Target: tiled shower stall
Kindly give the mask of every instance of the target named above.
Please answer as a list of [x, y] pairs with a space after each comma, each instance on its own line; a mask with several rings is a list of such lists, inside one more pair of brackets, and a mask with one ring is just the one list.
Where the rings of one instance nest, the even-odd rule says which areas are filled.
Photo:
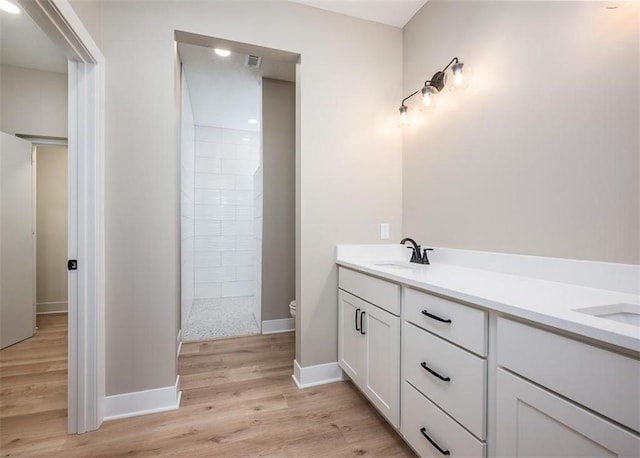
[[195, 126], [194, 144], [195, 161], [193, 187], [194, 220], [193, 253], [193, 302], [188, 314], [183, 320], [183, 340], [202, 340], [212, 338], [259, 333], [259, 316], [255, 315], [256, 250], [254, 176], [259, 164], [259, 132], [238, 130], [207, 126]]

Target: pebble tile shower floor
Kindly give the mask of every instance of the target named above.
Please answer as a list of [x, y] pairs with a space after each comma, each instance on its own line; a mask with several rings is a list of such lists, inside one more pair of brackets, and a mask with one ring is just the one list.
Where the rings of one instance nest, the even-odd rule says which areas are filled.
[[196, 299], [191, 309], [185, 329], [183, 329], [182, 338], [184, 342], [205, 340], [259, 334], [259, 328], [252, 310], [253, 296], [239, 297], [208, 299]]

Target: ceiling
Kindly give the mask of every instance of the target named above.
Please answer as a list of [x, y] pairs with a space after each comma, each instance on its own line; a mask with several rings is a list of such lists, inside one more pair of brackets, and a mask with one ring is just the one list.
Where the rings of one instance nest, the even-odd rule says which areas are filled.
[[[229, 57], [221, 57], [215, 54], [212, 48], [179, 42], [178, 50], [185, 74], [190, 95], [195, 124], [252, 131], [260, 131], [260, 125], [247, 123], [249, 117], [260, 121], [261, 113], [261, 82], [263, 77], [295, 82], [295, 63], [263, 57], [260, 68], [249, 68], [246, 64], [247, 54], [235, 51], [239, 46], [220, 44], [222, 48], [235, 50]], [[250, 53], [261, 57], [265, 55], [258, 49]]]
[[[0, 63], [15, 66], [33, 69], [63, 73], [67, 73], [67, 59], [62, 53], [39, 28], [27, 14], [13, 15], [5, 13], [0, 13]], [[289, 0], [295, 2], [338, 13], [399, 27], [403, 27], [414, 14], [425, 4], [427, 0]]]
[[402, 28], [428, 0], [288, 0], [290, 1], [346, 15]]
[[38, 70], [67, 73], [67, 60], [60, 49], [54, 44], [26, 13], [16, 15], [0, 12], [0, 63], [2, 64]]

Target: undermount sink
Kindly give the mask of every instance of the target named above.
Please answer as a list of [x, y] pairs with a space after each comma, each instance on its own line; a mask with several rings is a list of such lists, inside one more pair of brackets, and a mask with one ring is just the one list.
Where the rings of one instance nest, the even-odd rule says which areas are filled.
[[576, 309], [574, 311], [605, 319], [632, 325], [640, 327], [640, 304], [634, 304], [620, 303], [618, 304], [614, 304]]
[[390, 262], [382, 262], [380, 263], [374, 263], [374, 266], [383, 268], [387, 269], [398, 270], [402, 270], [411, 271], [413, 266], [409, 266], [405, 264]]

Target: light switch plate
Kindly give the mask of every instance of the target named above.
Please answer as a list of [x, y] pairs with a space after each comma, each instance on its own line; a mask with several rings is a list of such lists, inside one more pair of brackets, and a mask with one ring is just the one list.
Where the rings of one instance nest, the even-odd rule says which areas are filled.
[[385, 240], [390, 238], [390, 225], [387, 223], [381, 223], [380, 228], [380, 235], [381, 239]]

